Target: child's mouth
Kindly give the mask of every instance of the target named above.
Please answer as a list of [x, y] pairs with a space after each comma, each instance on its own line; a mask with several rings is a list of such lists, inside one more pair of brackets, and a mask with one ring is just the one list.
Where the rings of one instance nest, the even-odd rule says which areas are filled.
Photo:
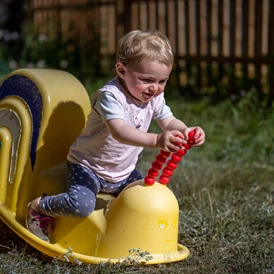
[[151, 99], [157, 94], [155, 93], [143, 93], [143, 98], [147, 99]]

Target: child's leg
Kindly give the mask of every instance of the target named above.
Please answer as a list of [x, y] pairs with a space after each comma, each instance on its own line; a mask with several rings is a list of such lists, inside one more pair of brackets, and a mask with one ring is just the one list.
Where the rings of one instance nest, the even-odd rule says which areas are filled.
[[95, 207], [96, 201], [96, 196], [100, 189], [100, 184], [98, 180], [98, 176], [86, 168], [80, 165], [78, 165], [68, 162], [67, 165], [67, 192], [51, 196], [47, 196], [39, 202], [39, 206], [42, 211], [48, 215], [53, 217], [58, 216], [86, 217], [92, 213]]
[[142, 176], [137, 169], [134, 169], [130, 175], [129, 174], [128, 178], [121, 182], [119, 187], [113, 192], [112, 193], [117, 196], [118, 196], [123, 189], [128, 185], [134, 182], [142, 179]]
[[45, 241], [49, 241], [49, 228], [54, 228], [54, 217], [58, 216], [62, 216], [85, 217], [91, 214], [95, 207], [97, 193], [100, 191], [100, 184], [96, 175], [89, 170], [79, 165], [76, 165], [69, 162], [67, 164], [67, 184], [68, 190], [67, 192], [51, 196], [42, 196], [29, 203], [27, 208], [26, 225], [27, 229], [34, 234]]
[[142, 179], [142, 175], [140, 173], [137, 169], [134, 169], [128, 178], [126, 182], [126, 183], [125, 187], [126, 186], [131, 183]]

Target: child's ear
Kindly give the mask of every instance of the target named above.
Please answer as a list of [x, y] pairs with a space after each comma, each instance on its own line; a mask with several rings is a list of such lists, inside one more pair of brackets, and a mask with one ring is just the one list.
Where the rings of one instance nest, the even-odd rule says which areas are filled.
[[121, 62], [117, 62], [119, 63], [116, 63], [116, 72], [119, 77], [123, 79], [125, 78], [125, 68], [124, 64], [121, 63]]

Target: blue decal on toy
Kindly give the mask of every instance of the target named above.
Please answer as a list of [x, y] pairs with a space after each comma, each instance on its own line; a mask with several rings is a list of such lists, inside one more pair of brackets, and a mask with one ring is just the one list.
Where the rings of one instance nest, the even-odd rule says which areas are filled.
[[40, 130], [42, 114], [43, 107], [42, 102], [42, 97], [40, 92], [38, 88], [34, 82], [28, 78], [24, 76], [20, 75], [13, 75], [4, 81], [0, 87], [0, 100], [8, 96], [17, 96], [21, 98], [21, 99], [25, 101], [31, 113], [33, 122], [32, 135], [30, 154], [32, 169], [34, 167], [36, 159], [36, 149]]

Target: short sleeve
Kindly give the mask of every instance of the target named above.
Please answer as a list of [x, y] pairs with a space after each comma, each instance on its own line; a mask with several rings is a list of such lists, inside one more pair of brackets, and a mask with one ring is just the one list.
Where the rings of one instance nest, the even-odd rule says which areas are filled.
[[173, 115], [173, 114], [169, 106], [167, 105], [166, 104], [163, 94], [161, 94], [161, 95], [157, 97], [157, 101], [155, 103], [155, 109], [153, 117], [154, 120], [163, 120]]
[[98, 97], [94, 106], [94, 107], [96, 111], [101, 117], [104, 121], [114, 119], [121, 119], [125, 120], [125, 115], [124, 110], [122, 106], [111, 92], [102, 92]]

